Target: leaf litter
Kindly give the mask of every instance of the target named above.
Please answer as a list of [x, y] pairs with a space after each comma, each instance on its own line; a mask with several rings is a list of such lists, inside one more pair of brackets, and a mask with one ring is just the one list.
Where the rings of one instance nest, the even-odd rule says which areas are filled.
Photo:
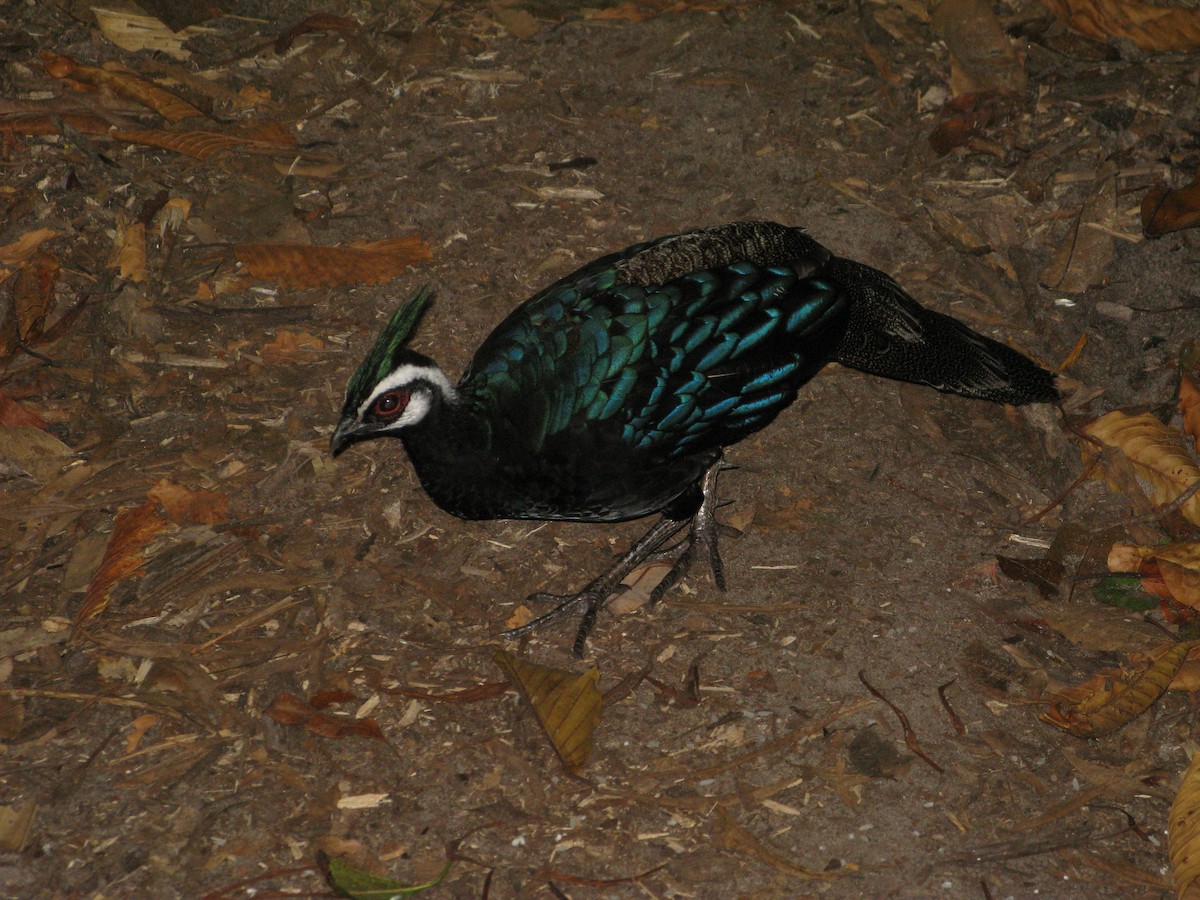
[[[1144, 419], [1185, 326], [1160, 313], [1188, 301], [1154, 261], [1192, 233], [1191, 164], [1177, 114], [1187, 103], [1185, 64], [1167, 57], [1128, 58], [1070, 35], [1039, 9], [1015, 14], [972, 3], [867, 5], [853, 17], [818, 9], [782, 16], [768, 4], [671, 1], [576, 9], [512, 2], [478, 8], [420, 3], [350, 20], [282, 6], [269, 21], [197, 15], [188, 21], [21, 7], [0, 115], [0, 149], [11, 177], [0, 190], [8, 231], [0, 237], [0, 462], [9, 621], [0, 630], [0, 738], [12, 763], [2, 776], [27, 847], [67, 834], [25, 877], [83, 894], [110, 882], [149, 895], [204, 891], [230, 897], [245, 883], [313, 890], [312, 849], [355, 834], [370, 872], [403, 857], [430, 860], [460, 834], [443, 890], [523, 894], [575, 884], [634, 893], [760, 892], [780, 879], [850, 873], [871, 893], [979, 883], [998, 896], [1071, 879], [1110, 894], [1156, 885], [1163, 855], [1129, 828], [1099, 830], [1090, 803], [1116, 795], [1147, 833], [1165, 822], [1172, 745], [1190, 723], [1161, 688], [1181, 646], [1191, 579], [1188, 439]], [[960, 405], [878, 403], [882, 388], [827, 372], [805, 394], [810, 407], [739, 450], [735, 546], [747, 565], [727, 599], [696, 575], [660, 609], [603, 621], [594, 676], [556, 668], [552, 634], [508, 657], [545, 735], [576, 768], [558, 768], [487, 673], [506, 602], [597, 562], [618, 529], [521, 531], [449, 520], [428, 508], [396, 448], [328, 465], [322, 453], [347, 369], [406, 279], [431, 280], [443, 295], [419, 339], [454, 369], [519, 295], [618, 244], [717, 219], [798, 216], [816, 235], [845, 228], [844, 252], [892, 270], [924, 300], [1060, 359], [1083, 384], [1072, 412], [1122, 411], [1079, 445], [1114, 494], [1045, 467], [1034, 417], [1002, 423]], [[1047, 5], [1075, 29], [1157, 51], [1187, 40], [1194, 15], [1129, 3], [1077, 0]], [[1119, 576], [1176, 607], [1092, 607], [1113, 544], [1139, 548]], [[852, 673], [865, 667], [919, 749], [945, 769], [909, 765]], [[1068, 758], [1070, 737], [1036, 722], [1036, 704], [1056, 695], [1096, 730], [1115, 729]], [[1052, 853], [1015, 846], [931, 873], [924, 863], [1026, 826]], [[972, 563], [1014, 528], [1049, 547], [1044, 562], [1005, 552], [997, 587]], [[660, 573], [638, 571], [623, 602], [635, 609]], [[122, 845], [126, 870], [75, 849]], [[1133, 746], [1161, 765], [1126, 772]], [[962, 669], [952, 708], [939, 684]], [[919, 478], [949, 490], [891, 491]], [[932, 438], [909, 444], [909, 416]], [[1082, 521], [1086, 540], [1055, 540]], [[1196, 685], [1184, 658], [1173, 680]]]

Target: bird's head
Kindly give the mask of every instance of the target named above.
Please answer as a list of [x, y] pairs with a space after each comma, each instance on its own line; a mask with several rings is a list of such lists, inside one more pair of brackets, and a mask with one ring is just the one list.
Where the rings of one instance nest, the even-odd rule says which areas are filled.
[[406, 342], [421, 316], [432, 300], [432, 292], [423, 287], [415, 296], [396, 311], [381, 332], [374, 346], [348, 382], [342, 414], [331, 440], [331, 452], [335, 457], [353, 443], [386, 435], [395, 436], [425, 419], [436, 404], [455, 398], [455, 391], [444, 373], [432, 360], [408, 348]]

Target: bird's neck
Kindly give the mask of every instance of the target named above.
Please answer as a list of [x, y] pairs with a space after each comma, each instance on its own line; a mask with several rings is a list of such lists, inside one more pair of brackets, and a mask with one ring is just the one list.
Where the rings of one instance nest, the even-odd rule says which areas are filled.
[[477, 495], [486, 494], [488, 485], [494, 482], [500, 456], [494, 451], [494, 437], [487, 420], [472, 407], [454, 398], [441, 399], [421, 422], [405, 430], [401, 437], [411, 461], [425, 490], [439, 507], [457, 516], [470, 519], [491, 518], [490, 511], [480, 508]]

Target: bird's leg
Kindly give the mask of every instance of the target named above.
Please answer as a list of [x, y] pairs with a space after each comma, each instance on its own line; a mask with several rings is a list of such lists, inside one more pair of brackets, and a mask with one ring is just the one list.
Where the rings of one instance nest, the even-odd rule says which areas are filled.
[[689, 520], [664, 517], [646, 532], [614, 566], [574, 595], [533, 594], [528, 600], [557, 602], [557, 607], [521, 626], [502, 632], [505, 637], [516, 637], [536, 631], [562, 618], [583, 611], [573, 648], [575, 655], [582, 657], [586, 640], [595, 625], [599, 612], [626, 576], [645, 562], [671, 562], [671, 569], [650, 594], [650, 605], [656, 604], [665, 592], [682, 578], [700, 553], [706, 555], [718, 587], [725, 591], [725, 580], [717, 543], [718, 527], [715, 516], [718, 503], [716, 489], [717, 475], [723, 464], [719, 461], [708, 469], [701, 481], [701, 504], [691, 518], [687, 534], [681, 541], [664, 548], [668, 541], [689, 525]]
[[523, 625], [502, 632], [503, 637], [514, 638], [538, 630], [560, 619], [582, 611], [583, 617], [575, 644], [576, 655], [581, 656], [586, 638], [594, 626], [598, 612], [625, 577], [687, 525], [687, 520], [677, 520], [664, 517], [647, 531], [612, 567], [574, 595], [557, 595], [541, 592], [531, 595], [527, 600], [541, 602], [547, 601], [559, 603], [553, 609]]
[[674, 557], [674, 563], [666, 575], [651, 592], [649, 603], [653, 607], [668, 590], [684, 576], [700, 554], [706, 555], [715, 583], [721, 591], [726, 591], [726, 582], [718, 545], [719, 524], [715, 514], [719, 504], [716, 485], [719, 472], [723, 464], [719, 461], [707, 470], [701, 482], [702, 501], [692, 519], [687, 536], [677, 545], [648, 557], [648, 561], [666, 561]]

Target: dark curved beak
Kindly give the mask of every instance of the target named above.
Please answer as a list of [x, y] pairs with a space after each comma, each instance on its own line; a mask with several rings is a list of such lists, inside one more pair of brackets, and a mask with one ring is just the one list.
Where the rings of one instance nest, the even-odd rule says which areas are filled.
[[330, 449], [332, 456], [336, 457], [347, 448], [358, 440], [356, 421], [350, 418], [343, 418], [339, 423], [331, 438]]

